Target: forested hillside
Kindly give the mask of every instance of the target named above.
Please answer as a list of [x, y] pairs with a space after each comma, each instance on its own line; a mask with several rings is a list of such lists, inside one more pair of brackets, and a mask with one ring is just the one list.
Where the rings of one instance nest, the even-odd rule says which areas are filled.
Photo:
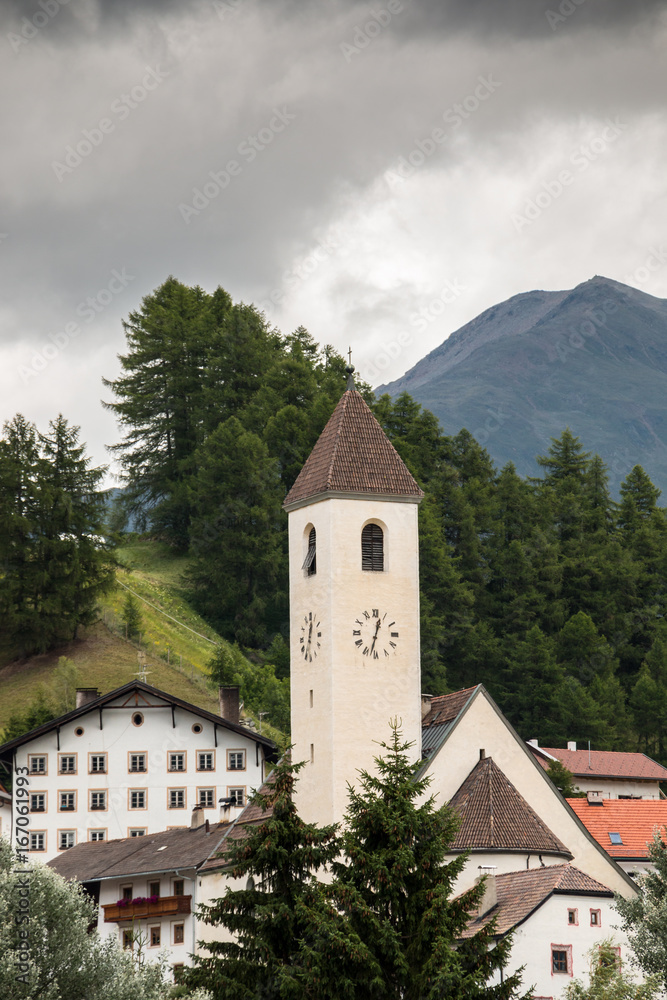
[[[534, 478], [520, 477], [511, 464], [499, 470], [468, 431], [446, 436], [434, 416], [406, 394], [375, 399], [368, 386], [358, 385], [382, 426], [427, 494], [420, 508], [420, 540], [423, 689], [433, 694], [479, 682], [487, 686], [522, 737], [558, 745], [568, 739], [589, 740], [596, 749], [641, 749], [667, 763], [667, 591], [667, 519], [649, 475], [637, 465], [624, 480], [617, 498], [609, 495], [606, 465], [566, 428], [536, 461]], [[115, 447], [125, 472], [124, 509], [115, 511], [115, 530], [121, 530], [128, 513], [141, 520], [148, 536], [189, 555], [181, 589], [210, 625], [245, 651], [264, 650], [259, 660], [275, 665], [278, 678], [287, 671], [288, 606], [287, 519], [281, 503], [345, 388], [345, 360], [330, 347], [320, 348], [303, 328], [282, 337], [253, 306], [235, 304], [221, 288], [211, 295], [170, 278], [129, 315], [122, 375], [108, 385], [107, 403], [117, 414], [125, 435]], [[0, 597], [21, 581], [20, 563], [3, 557]], [[214, 663], [216, 680], [231, 680], [235, 667], [222, 653]], [[8, 469], [6, 443], [0, 459]]]

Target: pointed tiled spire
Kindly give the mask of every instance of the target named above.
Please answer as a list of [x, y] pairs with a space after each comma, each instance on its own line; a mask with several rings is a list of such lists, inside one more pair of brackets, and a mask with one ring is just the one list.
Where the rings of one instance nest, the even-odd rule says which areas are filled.
[[305, 502], [321, 494], [332, 493], [366, 494], [420, 500], [424, 494], [394, 448], [358, 391], [349, 387], [344, 393], [283, 504], [287, 508]]

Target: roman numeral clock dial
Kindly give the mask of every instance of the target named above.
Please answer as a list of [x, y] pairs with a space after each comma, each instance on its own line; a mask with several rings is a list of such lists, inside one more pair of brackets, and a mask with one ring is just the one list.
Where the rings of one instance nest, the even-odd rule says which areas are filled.
[[316, 613], [310, 611], [305, 614], [301, 625], [299, 645], [301, 653], [305, 661], [311, 663], [316, 659], [321, 648], [322, 636], [323, 632], [321, 622]]
[[400, 636], [398, 626], [392, 615], [377, 608], [372, 608], [363, 612], [354, 621], [352, 628], [352, 638], [357, 649], [362, 655], [374, 660], [383, 660], [395, 654]]

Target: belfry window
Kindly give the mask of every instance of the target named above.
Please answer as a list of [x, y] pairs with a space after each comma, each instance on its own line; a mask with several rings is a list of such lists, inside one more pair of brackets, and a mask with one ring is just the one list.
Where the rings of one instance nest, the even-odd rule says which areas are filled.
[[316, 531], [314, 527], [310, 529], [307, 553], [302, 567], [306, 572], [308, 576], [316, 574]]
[[372, 523], [367, 525], [363, 528], [361, 537], [362, 547], [362, 570], [375, 571], [383, 571], [384, 567], [383, 530], [379, 525]]

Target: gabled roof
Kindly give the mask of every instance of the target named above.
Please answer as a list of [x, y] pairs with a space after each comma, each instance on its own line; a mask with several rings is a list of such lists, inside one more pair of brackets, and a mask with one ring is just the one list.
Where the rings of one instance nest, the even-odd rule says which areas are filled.
[[541, 750], [552, 757], [556, 757], [576, 777], [594, 777], [612, 779], [624, 778], [651, 781], [667, 781], [667, 769], [642, 753], [577, 750], [554, 748], [531, 747], [536, 757], [546, 770], [550, 762], [539, 755]]
[[490, 757], [485, 757], [477, 763], [451, 800], [450, 805], [461, 816], [461, 824], [451, 847], [455, 850], [513, 851], [557, 854], [571, 859], [573, 855], [542, 821], [523, 797]]
[[[225, 848], [226, 842], [240, 840], [247, 836], [249, 828], [258, 826], [273, 815], [273, 806], [265, 810], [253, 800], [250, 800], [244, 809], [228, 830], [227, 834], [214, 853], [210, 856], [202, 867], [202, 871], [222, 868], [226, 866]], [[275, 772], [272, 773], [260, 788], [258, 794], [264, 796], [268, 794], [275, 780]]]
[[431, 703], [429, 711], [422, 721], [422, 755], [426, 758], [430, 757], [445, 739], [457, 719], [480, 686], [480, 685], [464, 689], [445, 695], [433, 697]]
[[498, 904], [481, 917], [471, 921], [462, 937], [467, 938], [475, 934], [492, 919], [496, 917], [496, 935], [502, 937], [515, 927], [521, 924], [553, 895], [576, 895], [613, 898], [614, 892], [569, 863], [495, 875]]
[[284, 506], [288, 509], [310, 500], [321, 494], [353, 493], [402, 497], [418, 501], [424, 494], [392, 445], [359, 392], [350, 388], [344, 393], [285, 500]]
[[[609, 854], [616, 859], [649, 859], [647, 844], [652, 841], [655, 830], [662, 831], [667, 824], [667, 800], [628, 800], [608, 799], [602, 800], [601, 804], [589, 805], [587, 798], [574, 798], [566, 800], [592, 835]], [[613, 832], [620, 835], [622, 844], [612, 844], [609, 834]]]
[[224, 718], [149, 685], [145, 682], [134, 680], [76, 709], [38, 727], [0, 746], [0, 757], [7, 757], [13, 750], [38, 737], [58, 729], [67, 723], [93, 712], [97, 712], [112, 702], [126, 695], [150, 698], [158, 698], [170, 705], [192, 713], [222, 728], [227, 729], [264, 746], [269, 759], [273, 759], [275, 744], [266, 737], [252, 731], [246, 727], [229, 721]]
[[230, 829], [230, 824], [216, 824], [207, 831], [205, 824], [194, 830], [189, 828], [166, 831], [139, 837], [93, 842], [84, 842], [69, 849], [47, 863], [64, 878], [84, 882], [199, 867], [218, 847]]

